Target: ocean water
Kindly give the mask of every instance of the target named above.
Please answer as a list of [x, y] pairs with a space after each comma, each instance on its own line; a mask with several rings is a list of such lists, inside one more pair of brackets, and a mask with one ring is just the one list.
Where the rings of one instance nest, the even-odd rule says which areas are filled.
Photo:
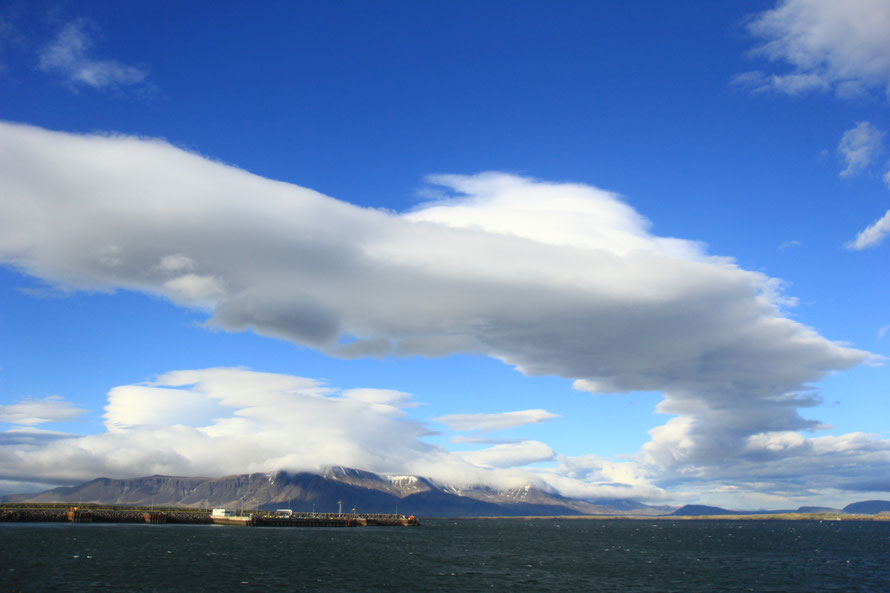
[[420, 528], [251, 528], [199, 525], [78, 524], [0, 524], [0, 588], [2, 592], [96, 591], [131, 592], [283, 592], [306, 591], [357, 592], [384, 591], [423, 592], [527, 591], [532, 592], [801, 592], [890, 592], [890, 522], [689, 521], [641, 520], [513, 520], [427, 520]]

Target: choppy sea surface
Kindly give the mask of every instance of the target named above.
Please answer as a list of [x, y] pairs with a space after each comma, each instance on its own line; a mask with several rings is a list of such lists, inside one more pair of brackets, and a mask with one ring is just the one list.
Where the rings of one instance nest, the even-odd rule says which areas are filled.
[[253, 528], [200, 525], [81, 524], [0, 524], [0, 592], [90, 591], [141, 592], [266, 592], [321, 591], [344, 592], [393, 591], [416, 592], [538, 591], [547, 592], [801, 592], [890, 592], [890, 522], [692, 521], [642, 520], [512, 520], [428, 520], [419, 528], [377, 527], [353, 528]]

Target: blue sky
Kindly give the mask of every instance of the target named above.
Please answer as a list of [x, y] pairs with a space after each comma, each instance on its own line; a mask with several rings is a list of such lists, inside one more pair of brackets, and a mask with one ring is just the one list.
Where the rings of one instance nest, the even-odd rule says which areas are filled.
[[793, 0], [744, 3], [344, 2], [336, 3], [5, 3], [0, 15], [0, 488], [10, 493], [89, 479], [152, 474], [214, 475], [337, 464], [502, 486], [534, 481], [573, 496], [773, 508], [889, 497], [890, 442], [886, 425], [890, 312], [886, 297], [890, 224], [890, 109], [890, 5], [884, 1]]

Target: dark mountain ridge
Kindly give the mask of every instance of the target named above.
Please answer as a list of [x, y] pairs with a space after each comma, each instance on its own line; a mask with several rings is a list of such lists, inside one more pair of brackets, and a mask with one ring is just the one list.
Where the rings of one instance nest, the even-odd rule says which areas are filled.
[[670, 513], [671, 516], [714, 516], [738, 514], [737, 512], [728, 510], [723, 508], [704, 505], [688, 504]]
[[[440, 485], [428, 479], [415, 476], [384, 476], [353, 468], [332, 467], [319, 472], [277, 472], [234, 475], [217, 478], [196, 478], [159, 475], [128, 479], [99, 478], [76, 486], [55, 488], [41, 493], [6, 496], [8, 502], [67, 502], [147, 506], [152, 505], [203, 508], [256, 508], [265, 510], [287, 508], [297, 511], [334, 512], [340, 508], [365, 513], [389, 513], [398, 512], [429, 516], [611, 515], [628, 514], [626, 500], [611, 508], [606, 501], [591, 502], [564, 497], [530, 485], [503, 490], [482, 486], [459, 488]], [[635, 514], [659, 514], [662, 510], [635, 503]]]
[[829, 512], [857, 514], [874, 514], [890, 511], [890, 501], [866, 501], [850, 504], [840, 511], [823, 507], [801, 507], [795, 511], [739, 511], [704, 505], [687, 505], [679, 509], [663, 506], [650, 506], [631, 499], [607, 499], [585, 500], [566, 497], [531, 484], [502, 490], [486, 486], [458, 487], [446, 485], [418, 476], [383, 476], [363, 470], [334, 466], [318, 472], [276, 472], [233, 475], [216, 478], [163, 476], [159, 475], [126, 479], [98, 478], [75, 486], [54, 488], [41, 493], [4, 496], [4, 502], [51, 502], [204, 508], [237, 508], [270, 510], [284, 508], [307, 512], [336, 512], [341, 506], [344, 512], [355, 510], [360, 513], [400, 513], [439, 517], [592, 515], [627, 516], [705, 516]]
[[837, 509], [829, 507], [811, 506], [802, 506], [794, 510], [789, 509], [781, 510], [758, 510], [750, 511], [728, 510], [723, 508], [703, 505], [686, 505], [670, 513], [671, 516], [711, 516], [734, 515], [763, 515], [831, 513], [840, 514], [873, 515], [890, 511], [890, 501], [873, 500], [854, 503], [848, 505], [842, 509]]
[[847, 513], [856, 514], [876, 514], [884, 512], [890, 512], [890, 501], [878, 500], [871, 500], [867, 501], [863, 501], [850, 504], [844, 507], [843, 511]]

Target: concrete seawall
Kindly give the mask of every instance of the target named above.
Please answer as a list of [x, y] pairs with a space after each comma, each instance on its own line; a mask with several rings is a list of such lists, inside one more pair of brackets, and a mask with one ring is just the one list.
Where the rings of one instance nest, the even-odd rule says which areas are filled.
[[[125, 510], [82, 508], [78, 522], [125, 523], [154, 523], [211, 524], [209, 512], [191, 511], [172, 511], [149, 513], [155, 520], [146, 520], [145, 511], [139, 510]], [[68, 508], [51, 508], [47, 509], [35, 508], [0, 509], [0, 522], [70, 522]], [[158, 515], [164, 515], [165, 522], [158, 519]]]
[[0, 522], [68, 522], [67, 509], [0, 509]]
[[58, 522], [131, 523], [216, 524], [267, 527], [346, 527], [369, 526], [415, 526], [420, 524], [415, 518], [396, 515], [373, 514], [352, 516], [329, 513], [295, 513], [289, 516], [282, 516], [266, 513], [241, 517], [212, 517], [209, 510], [166, 509], [161, 511], [142, 509], [118, 509], [106, 507], [79, 506], [63, 507], [8, 507], [4, 505], [0, 510], [0, 522]]

